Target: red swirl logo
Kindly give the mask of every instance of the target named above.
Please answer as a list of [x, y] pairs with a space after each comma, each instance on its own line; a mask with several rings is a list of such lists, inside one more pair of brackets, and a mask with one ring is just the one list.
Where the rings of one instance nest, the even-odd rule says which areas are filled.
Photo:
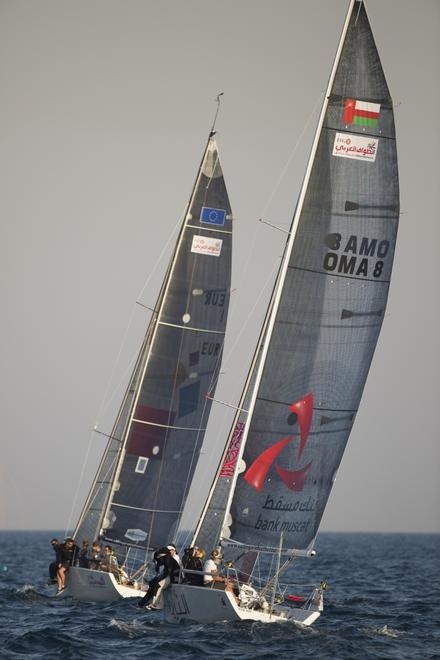
[[[244, 475], [244, 479], [259, 492], [262, 491], [267, 474], [269, 470], [283, 449], [291, 442], [295, 440], [294, 436], [290, 435], [276, 443], [261, 453], [255, 460]], [[310, 392], [302, 399], [288, 407], [289, 412], [296, 414], [300, 432], [300, 438], [297, 458], [299, 462], [308, 440], [313, 411], [313, 396]], [[274, 465], [278, 475], [287, 488], [293, 491], [302, 491], [304, 487], [307, 476], [312, 464], [312, 461], [299, 469], [295, 470], [288, 470], [278, 465]]]

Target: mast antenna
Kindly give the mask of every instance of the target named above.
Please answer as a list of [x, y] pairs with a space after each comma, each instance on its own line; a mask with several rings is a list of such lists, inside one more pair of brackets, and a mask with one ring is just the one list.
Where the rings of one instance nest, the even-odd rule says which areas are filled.
[[210, 138], [211, 137], [215, 134], [215, 126], [216, 122], [219, 112], [221, 100], [221, 98], [219, 97], [223, 96], [224, 92], [219, 92], [216, 97], [217, 107], [214, 118], [210, 134]]
[[353, 24], [357, 25], [357, 23], [360, 12], [363, 2], [363, 0], [360, 0], [358, 10], [355, 21], [355, 23]]

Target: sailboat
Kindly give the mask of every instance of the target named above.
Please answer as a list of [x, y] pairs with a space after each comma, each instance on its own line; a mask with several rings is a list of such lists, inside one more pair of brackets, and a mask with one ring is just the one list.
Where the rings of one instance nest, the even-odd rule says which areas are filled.
[[142, 595], [142, 580], [147, 570], [147, 558], [153, 549], [167, 544], [175, 539], [183, 508], [201, 448], [212, 403], [205, 395], [214, 393], [219, 374], [230, 296], [232, 232], [232, 214], [219, 157], [214, 128], [219, 105], [169, 265], [126, 391], [98, 469], [74, 532], [76, 542], [99, 540], [110, 545], [116, 551], [122, 571], [117, 574], [73, 566], [69, 570], [65, 594], [82, 601], [109, 601]]
[[[258, 343], [220, 464], [193, 537], [193, 545], [209, 549], [222, 546], [227, 575], [236, 592], [188, 584], [183, 576], [165, 592], [165, 610], [170, 619], [206, 622], [225, 620], [289, 621], [310, 626], [321, 614], [326, 583], [321, 583], [302, 596], [280, 582], [284, 571], [300, 556], [312, 557], [316, 535], [359, 405], [384, 316], [390, 282], [399, 215], [399, 190], [393, 106], [363, 1], [351, 0], [334, 62], [303, 183]], [[259, 581], [264, 556], [272, 557], [272, 574]]]

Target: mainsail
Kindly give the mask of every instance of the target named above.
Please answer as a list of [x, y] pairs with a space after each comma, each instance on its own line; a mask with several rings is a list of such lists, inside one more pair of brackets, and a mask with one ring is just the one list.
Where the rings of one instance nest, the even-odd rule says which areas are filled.
[[99, 534], [106, 540], [120, 545], [153, 548], [164, 544], [174, 538], [202, 444], [212, 402], [205, 395], [214, 393], [220, 367], [230, 294], [232, 231], [232, 214], [214, 137], [211, 132], [172, 258], [127, 390], [99, 468], [74, 535], [78, 540], [96, 538]]
[[277, 549], [282, 534], [285, 549], [310, 552], [355, 418], [384, 317], [390, 281], [399, 215], [398, 169], [392, 102], [363, 2], [352, 0], [337, 52], [306, 173], [270, 305], [268, 322], [261, 338], [240, 404], [247, 412], [239, 411], [232, 425], [237, 439], [233, 473], [226, 474], [227, 450], [198, 527], [196, 539], [214, 545], [220, 538], [252, 548]]

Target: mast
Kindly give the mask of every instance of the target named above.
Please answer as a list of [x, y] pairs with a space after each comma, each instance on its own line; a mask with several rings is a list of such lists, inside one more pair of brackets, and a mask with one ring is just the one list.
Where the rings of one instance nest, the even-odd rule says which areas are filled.
[[177, 240], [158, 299], [155, 306], [156, 313], [151, 320], [151, 340], [149, 343], [143, 363], [140, 377], [128, 418], [128, 422], [125, 430], [116, 470], [113, 479], [107, 503], [103, 513], [101, 521], [105, 520], [108, 514], [125, 455], [127, 442], [130, 428], [132, 424], [134, 415], [134, 410], [139, 399], [140, 391], [140, 386], [146, 371], [163, 309], [164, 302], [169, 288], [177, 257], [181, 246], [182, 240], [188, 221], [188, 212], [191, 207], [197, 187], [199, 183], [204, 162], [209, 148], [213, 141], [213, 129], [211, 129], [208, 139], [198, 170], [193, 189], [185, 210], [184, 217]]
[[[214, 391], [220, 366], [230, 293], [232, 216], [212, 126], [174, 250], [129, 384], [97, 473], [76, 529], [77, 536], [92, 538], [101, 529], [105, 539], [115, 544], [147, 548], [151, 545], [162, 545], [170, 540], [181, 512], [202, 443], [211, 403], [205, 399], [205, 391]], [[175, 481], [173, 489], [163, 489], [163, 484], [171, 477]], [[180, 454], [180, 471], [173, 477], [176, 459]], [[155, 505], [158, 498], [162, 506]]]
[[224, 526], [230, 510], [239, 473], [239, 467], [244, 451], [249, 431], [249, 422], [252, 418], [256, 400], [267, 356], [275, 321], [277, 315], [287, 270], [296, 235], [306, 192], [317, 149], [319, 138], [323, 124], [328, 104], [328, 98], [332, 88], [334, 79], [351, 16], [356, 0], [351, 0], [347, 13], [332, 69], [328, 83], [325, 97], [318, 122], [301, 190], [285, 248], [279, 276], [269, 306], [270, 311], [261, 356], [249, 405], [246, 424], [244, 431], [237, 462], [231, 485], [229, 496], [223, 521]]

